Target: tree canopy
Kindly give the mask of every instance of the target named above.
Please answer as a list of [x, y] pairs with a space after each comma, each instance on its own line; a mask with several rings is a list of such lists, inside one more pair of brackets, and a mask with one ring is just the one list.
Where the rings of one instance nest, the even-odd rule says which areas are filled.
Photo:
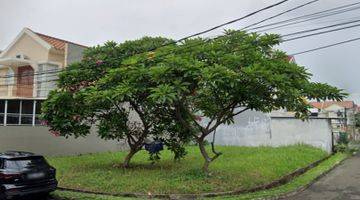
[[[201, 38], [190, 39], [180, 44], [168, 45], [148, 53], [135, 54], [172, 41], [164, 38], [147, 38], [118, 45], [112, 42], [88, 50], [82, 62], [72, 65], [60, 75], [59, 89], [53, 92], [44, 106], [44, 117], [49, 123], [51, 129], [65, 136], [70, 135], [80, 136], [88, 134], [91, 125], [96, 124], [99, 128], [99, 136], [109, 139], [126, 139], [133, 152], [137, 152], [146, 137], [160, 138], [180, 157], [184, 155], [183, 145], [191, 139], [197, 142], [205, 161], [203, 169], [207, 172], [209, 164], [221, 154], [212, 146], [214, 156], [210, 156], [205, 147], [205, 138], [216, 130], [219, 125], [233, 122], [235, 116], [249, 110], [268, 112], [283, 108], [296, 113], [296, 117], [307, 118], [309, 105], [305, 99], [328, 100], [341, 100], [345, 94], [339, 89], [323, 83], [310, 82], [311, 74], [303, 67], [289, 61], [287, 54], [274, 48], [282, 42], [278, 35], [270, 34], [262, 35], [240, 31], [226, 31], [223, 36], [212, 40]], [[140, 120], [135, 120], [130, 111], [134, 111]], [[199, 119], [207, 119], [205, 123]], [[132, 148], [134, 142], [136, 147]]]

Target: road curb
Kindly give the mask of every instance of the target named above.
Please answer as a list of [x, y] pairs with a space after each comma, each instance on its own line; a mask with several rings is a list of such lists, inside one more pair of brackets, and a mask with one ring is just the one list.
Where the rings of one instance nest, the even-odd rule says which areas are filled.
[[[188, 199], [207, 198], [211, 197], [230, 196], [256, 192], [271, 189], [283, 185], [291, 181], [295, 178], [303, 174], [317, 166], [321, 163], [330, 158], [333, 155], [329, 155], [319, 160], [314, 162], [303, 168], [298, 169], [291, 173], [282, 177], [279, 179], [267, 184], [262, 185], [249, 189], [242, 189], [225, 192], [204, 193], [198, 194], [155, 194], [133, 193], [111, 193], [95, 192], [83, 190], [67, 188], [59, 187], [58, 190], [63, 191], [75, 192], [79, 193], [88, 194], [100, 195], [118, 197], [146, 198], [170, 199]], [[277, 198], [270, 198], [273, 199], [280, 199], [285, 197]]]

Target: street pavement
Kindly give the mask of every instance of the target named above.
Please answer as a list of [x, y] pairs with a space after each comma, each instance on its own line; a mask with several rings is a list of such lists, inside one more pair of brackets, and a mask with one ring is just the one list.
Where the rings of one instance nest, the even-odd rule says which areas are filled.
[[311, 186], [306, 190], [293, 197], [287, 199], [290, 200], [360, 200], [360, 157], [359, 152], [358, 154], [344, 161], [344, 163], [339, 166]]

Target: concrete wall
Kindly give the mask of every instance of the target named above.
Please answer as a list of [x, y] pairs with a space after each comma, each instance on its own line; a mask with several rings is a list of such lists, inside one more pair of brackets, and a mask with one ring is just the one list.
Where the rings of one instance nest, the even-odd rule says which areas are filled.
[[123, 142], [111, 141], [106, 141], [99, 138], [94, 133], [85, 138], [71, 138], [57, 137], [50, 134], [47, 127], [37, 126], [39, 127], [21, 126], [9, 126], [5, 127], [0, 127], [0, 152], [11, 150], [15, 150], [28, 151], [45, 155], [75, 155], [82, 154], [99, 152], [116, 151], [123, 150], [126, 146]]
[[[249, 111], [235, 118], [235, 124], [220, 126], [217, 130], [215, 143], [221, 145], [250, 146], [279, 146], [303, 143], [318, 147], [330, 153], [332, 149], [332, 136], [331, 127], [329, 123], [329, 119], [319, 118], [309, 119], [308, 121], [304, 121], [289, 117], [270, 117], [269, 115], [258, 112]], [[212, 142], [212, 135], [206, 139]]]

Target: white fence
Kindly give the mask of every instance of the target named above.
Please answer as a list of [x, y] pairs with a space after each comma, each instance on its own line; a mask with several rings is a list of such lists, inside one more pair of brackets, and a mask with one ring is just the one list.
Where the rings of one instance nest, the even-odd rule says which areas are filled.
[[[216, 134], [215, 144], [221, 145], [244, 146], [282, 146], [302, 143], [303, 144], [308, 144], [322, 149], [330, 153], [332, 150], [332, 133], [329, 119], [323, 118], [311, 118], [306, 121], [304, 121], [290, 117], [269, 117], [268, 115], [258, 112], [248, 111], [235, 118], [235, 124], [229, 125], [223, 125], [218, 128]], [[212, 135], [208, 137], [208, 141], [212, 141]]]

